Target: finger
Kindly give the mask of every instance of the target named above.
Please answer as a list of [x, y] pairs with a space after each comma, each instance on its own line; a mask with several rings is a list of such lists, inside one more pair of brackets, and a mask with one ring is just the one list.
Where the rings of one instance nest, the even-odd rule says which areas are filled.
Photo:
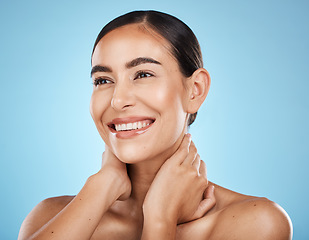
[[106, 165], [110, 165], [116, 167], [123, 167], [124, 163], [120, 160], [117, 157], [110, 148], [106, 145], [105, 146], [105, 150], [102, 156], [102, 167]]
[[184, 158], [183, 164], [190, 165], [190, 167], [193, 163], [195, 159], [197, 154], [197, 150], [195, 145], [192, 140], [190, 143], [189, 150], [189, 152], [185, 159]]
[[207, 171], [205, 162], [202, 160], [200, 160], [200, 164], [199, 171], [200, 175], [204, 177], [206, 180], [207, 178]]
[[102, 155], [102, 163], [101, 167], [102, 167], [107, 163], [109, 158], [110, 158], [110, 152], [111, 152], [108, 146], [106, 144], [105, 146], [105, 150]]
[[191, 139], [191, 135], [189, 134], [185, 134], [181, 143], [178, 149], [175, 153], [170, 159], [176, 159], [174, 160], [178, 162], [178, 164], [182, 164], [189, 152], [189, 150]]
[[105, 144], [105, 150], [102, 155], [102, 167], [105, 163], [106, 165], [106, 163], [110, 157], [111, 156], [111, 152], [108, 146]]
[[198, 172], [199, 172], [200, 164], [201, 161], [200, 156], [201, 155], [197, 154], [192, 164], [192, 165], [197, 171]]
[[199, 205], [198, 208], [192, 217], [192, 220], [198, 219], [202, 217], [215, 206], [216, 202], [215, 196], [214, 193], [214, 186], [212, 185], [205, 190], [204, 197], [206, 198], [202, 200]]

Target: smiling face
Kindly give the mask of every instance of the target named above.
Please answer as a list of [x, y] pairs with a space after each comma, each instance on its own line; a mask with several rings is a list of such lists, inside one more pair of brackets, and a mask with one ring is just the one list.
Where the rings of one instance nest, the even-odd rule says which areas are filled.
[[102, 38], [96, 47], [92, 59], [92, 78], [94, 84], [90, 107], [91, 115], [102, 138], [107, 145], [120, 160], [126, 163], [136, 163], [147, 159], [151, 160], [158, 157], [165, 158], [171, 156], [176, 149], [186, 131], [188, 114], [186, 110], [190, 96], [188, 88], [183, 85], [187, 80], [181, 73], [177, 62], [170, 52], [168, 42], [157, 34], [139, 24], [131, 24], [113, 30]]

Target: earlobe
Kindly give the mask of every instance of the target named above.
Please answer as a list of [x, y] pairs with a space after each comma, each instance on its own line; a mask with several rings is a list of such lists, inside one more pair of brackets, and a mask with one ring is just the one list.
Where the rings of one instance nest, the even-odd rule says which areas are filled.
[[197, 112], [201, 105], [204, 101], [208, 93], [210, 86], [211, 79], [207, 70], [203, 68], [198, 68], [193, 74], [191, 78], [191, 84], [192, 82], [190, 97], [188, 107], [188, 113], [194, 114], [193, 113]]

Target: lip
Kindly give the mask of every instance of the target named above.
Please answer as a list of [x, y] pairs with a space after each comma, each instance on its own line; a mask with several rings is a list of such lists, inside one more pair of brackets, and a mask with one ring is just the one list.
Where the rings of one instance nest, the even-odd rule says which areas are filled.
[[[155, 118], [143, 116], [131, 116], [133, 117], [116, 118], [111, 121], [112, 122], [107, 123], [107, 125], [109, 129], [114, 136], [115, 134], [117, 138], [124, 139], [130, 138], [141, 135], [142, 134], [148, 131], [155, 121]], [[152, 122], [148, 125], [142, 128], [133, 130], [125, 131], [116, 131], [113, 126], [113, 125], [118, 124], [125, 124], [137, 122], [141, 121], [145, 121], [147, 120]]]

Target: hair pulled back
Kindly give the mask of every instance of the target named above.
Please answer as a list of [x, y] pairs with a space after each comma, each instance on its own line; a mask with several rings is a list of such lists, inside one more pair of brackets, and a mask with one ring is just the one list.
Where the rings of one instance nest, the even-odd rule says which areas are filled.
[[[192, 31], [187, 25], [177, 18], [168, 14], [152, 10], [150, 11], [133, 11], [116, 18], [103, 27], [96, 40], [93, 48], [92, 55], [100, 40], [108, 33], [117, 28], [130, 24], [141, 23], [150, 28], [167, 40], [169, 43], [171, 48], [171, 52], [177, 61], [181, 72], [185, 77], [189, 77], [199, 68], [203, 67], [202, 55], [199, 43], [196, 37]], [[198, 112], [190, 115], [188, 121], [189, 127], [194, 121]]]

